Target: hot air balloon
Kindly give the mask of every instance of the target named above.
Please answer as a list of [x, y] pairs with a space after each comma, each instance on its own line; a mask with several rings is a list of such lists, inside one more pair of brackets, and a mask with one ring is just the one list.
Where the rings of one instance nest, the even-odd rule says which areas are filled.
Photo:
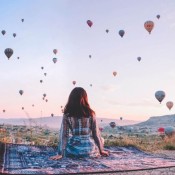
[[166, 127], [165, 128], [165, 134], [168, 136], [173, 136], [171, 135], [175, 134], [175, 128], [170, 126]]
[[111, 128], [115, 128], [116, 127], [116, 123], [114, 122], [110, 122], [110, 124]]
[[76, 81], [71, 82], [73, 83], [74, 86], [76, 83]]
[[56, 63], [57, 62], [57, 58], [53, 58], [53, 62]]
[[53, 52], [55, 54], [57, 54], [57, 49], [54, 49]]
[[99, 129], [102, 133], [103, 129], [101, 126]]
[[157, 17], [158, 20], [160, 17], [160, 15], [155, 16]]
[[48, 73], [44, 73], [45, 77], [47, 74]]
[[44, 99], [46, 96], [45, 92], [43, 95]]
[[40, 80], [40, 83], [44, 82], [42, 81], [44, 80]]
[[12, 56], [13, 52], [14, 51], [10, 48], [6, 48], [4, 52], [8, 59]]
[[103, 122], [103, 120], [100, 121]]
[[150, 35], [151, 33], [151, 32], [154, 27], [154, 22], [152, 21], [146, 21], [144, 24], [145, 29], [149, 32]]
[[17, 59], [20, 59], [20, 57], [17, 57]]
[[106, 33], [110, 32], [108, 31], [110, 30], [106, 29]]
[[120, 117], [120, 120], [123, 120], [123, 117]]
[[51, 116], [52, 117], [55, 115], [52, 113]]
[[16, 33], [13, 33], [13, 37], [16, 37]]
[[119, 30], [119, 34], [122, 38], [124, 36], [125, 32], [124, 30]]
[[7, 33], [5, 32], [7, 31], [3, 30], [0, 32], [4, 35]]
[[47, 98], [45, 101], [48, 102]]
[[137, 60], [140, 61], [141, 61], [141, 57], [137, 57]]
[[22, 107], [22, 110], [24, 110], [24, 107]]
[[166, 104], [167, 107], [170, 111], [173, 106], [173, 102], [172, 101], [168, 101]]
[[42, 71], [44, 68], [45, 67], [41, 67]]
[[90, 28], [93, 24], [94, 23], [90, 20], [87, 20], [87, 23]]
[[164, 133], [165, 129], [163, 127], [159, 127], [161, 128], [158, 128], [158, 132], [160, 133]]
[[155, 96], [157, 100], [161, 103], [162, 101], [165, 97], [165, 92], [163, 91], [156, 91]]
[[89, 85], [92, 87], [92, 84]]
[[89, 55], [89, 59], [90, 58], [93, 56]]
[[63, 106], [60, 107], [63, 108]]
[[24, 19], [21, 19], [22, 22], [24, 22]]
[[3, 110], [3, 113], [7, 112], [5, 111], [7, 110]]
[[34, 104], [32, 104], [32, 107], [34, 107]]
[[23, 90], [19, 90], [19, 94], [22, 95], [23, 95], [24, 91]]
[[115, 72], [114, 70], [113, 75], [116, 76], [117, 74], [116, 70]]

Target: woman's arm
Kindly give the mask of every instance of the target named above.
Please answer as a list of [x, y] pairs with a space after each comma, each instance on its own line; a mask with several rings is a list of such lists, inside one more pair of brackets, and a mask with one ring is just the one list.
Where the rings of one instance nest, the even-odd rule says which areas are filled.
[[92, 137], [94, 138], [95, 142], [99, 149], [100, 153], [102, 153], [104, 148], [104, 146], [102, 142], [101, 136], [98, 125], [96, 119], [96, 118], [94, 115], [92, 118]]
[[59, 143], [58, 152], [60, 156], [61, 154], [63, 158], [65, 155], [65, 150], [67, 142], [69, 135], [69, 129], [67, 121], [67, 117], [68, 116], [64, 115], [62, 121], [60, 133], [59, 139]]

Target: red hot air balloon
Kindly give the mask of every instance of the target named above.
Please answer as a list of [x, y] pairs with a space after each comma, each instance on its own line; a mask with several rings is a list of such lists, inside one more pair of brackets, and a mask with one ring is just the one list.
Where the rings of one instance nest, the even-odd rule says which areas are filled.
[[115, 72], [114, 70], [113, 75], [116, 76], [117, 74], [116, 70]]
[[101, 126], [99, 129], [102, 133], [103, 129]]
[[168, 101], [166, 104], [167, 107], [170, 111], [173, 106], [173, 102], [172, 101]]
[[90, 28], [93, 24], [94, 23], [90, 20], [87, 20], [87, 23]]
[[152, 21], [146, 21], [144, 24], [145, 29], [149, 32], [150, 35], [151, 33], [151, 32], [154, 27], [154, 22]]
[[165, 131], [166, 130], [162, 127], [158, 128], [158, 130], [159, 133], [164, 133]]

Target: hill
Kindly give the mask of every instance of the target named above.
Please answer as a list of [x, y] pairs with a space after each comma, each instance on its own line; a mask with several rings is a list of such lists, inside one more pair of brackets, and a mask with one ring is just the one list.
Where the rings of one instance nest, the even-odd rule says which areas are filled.
[[[0, 120], [0, 124], [4, 124], [21, 125], [30, 125], [30, 124], [34, 126], [36, 125], [39, 126], [43, 126], [56, 129], [60, 128], [61, 123], [62, 121], [62, 117], [60, 116], [54, 116], [56, 117], [51, 117], [33, 118], [28, 119], [26, 118], [11, 118], [7, 119], [1, 118]], [[139, 123], [139, 121], [127, 120], [112, 119], [104, 118], [97, 118], [97, 119], [99, 126], [103, 127], [109, 125], [110, 122], [115, 121], [117, 125], [121, 126], [128, 125], [132, 125], [138, 123]]]

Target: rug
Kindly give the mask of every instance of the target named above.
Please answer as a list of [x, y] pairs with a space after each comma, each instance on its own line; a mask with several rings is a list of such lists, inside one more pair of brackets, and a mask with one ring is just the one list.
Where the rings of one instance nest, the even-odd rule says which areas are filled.
[[170, 167], [175, 166], [175, 159], [166, 158], [146, 153], [134, 147], [106, 147], [106, 149], [110, 151], [110, 157], [88, 158], [73, 159], [67, 158], [63, 159], [55, 161], [56, 160], [49, 160], [49, 156], [55, 156], [57, 148], [42, 146], [16, 145], [18, 144], [6, 144], [4, 153], [3, 158], [3, 168], [1, 169], [1, 173], [18, 174], [75, 174], [83, 174], [109, 172], [119, 172], [133, 170], [138, 170], [154, 168], [163, 167]]

